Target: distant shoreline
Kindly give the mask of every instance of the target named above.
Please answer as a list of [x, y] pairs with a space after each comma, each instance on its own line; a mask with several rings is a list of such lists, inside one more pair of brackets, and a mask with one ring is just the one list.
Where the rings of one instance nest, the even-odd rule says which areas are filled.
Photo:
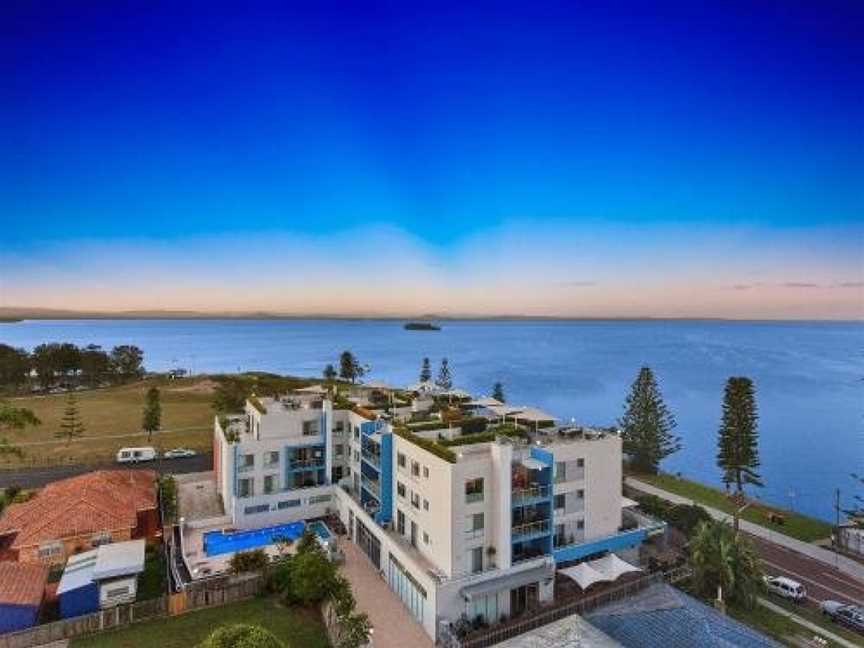
[[284, 314], [261, 312], [239, 313], [208, 313], [189, 311], [138, 311], [108, 312], [68, 311], [46, 309], [0, 308], [0, 323], [20, 323], [27, 320], [42, 321], [85, 320], [140, 320], [213, 321], [217, 320], [242, 321], [385, 321], [403, 322], [432, 320], [441, 321], [502, 321], [622, 322], [731, 322], [751, 323], [755, 322], [790, 323], [822, 322], [829, 323], [864, 323], [864, 319], [814, 319], [810, 318], [794, 319], [706, 317], [620, 316], [572, 316], [504, 314], [494, 315], [441, 315], [437, 314], [405, 315], [298, 314]]

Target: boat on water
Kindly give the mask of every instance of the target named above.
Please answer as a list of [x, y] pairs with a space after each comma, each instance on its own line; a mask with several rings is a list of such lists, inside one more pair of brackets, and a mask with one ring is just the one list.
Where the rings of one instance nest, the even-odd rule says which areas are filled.
[[441, 327], [431, 322], [409, 322], [404, 325], [404, 329], [408, 330], [417, 331], [437, 331], [441, 330]]

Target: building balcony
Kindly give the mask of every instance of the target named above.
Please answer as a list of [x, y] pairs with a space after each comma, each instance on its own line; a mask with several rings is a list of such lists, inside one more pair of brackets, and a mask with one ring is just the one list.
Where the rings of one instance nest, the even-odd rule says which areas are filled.
[[511, 528], [511, 538], [512, 542], [523, 542], [549, 535], [551, 531], [551, 521], [547, 519], [527, 523], [515, 525]]
[[376, 454], [365, 449], [361, 453], [361, 458], [375, 468], [380, 470], [381, 464], [381, 458], [380, 454]]
[[293, 459], [289, 460], [289, 470], [305, 470], [316, 469], [325, 467], [325, 461], [324, 457], [316, 457], [318, 458]]
[[371, 479], [364, 474], [361, 478], [361, 483], [363, 488], [364, 488], [375, 497], [380, 500], [380, 485], [379, 481]]
[[547, 485], [539, 485], [531, 487], [514, 489], [512, 492], [511, 502], [513, 506], [523, 506], [540, 502], [548, 499], [551, 495], [551, 487]]
[[567, 471], [564, 475], [556, 474], [554, 478], [554, 483], [577, 482], [585, 481], [585, 467]]
[[584, 542], [585, 538], [584, 530], [578, 530], [577, 532], [569, 534], [553, 536], [553, 547], [556, 549], [576, 544], [580, 544]]

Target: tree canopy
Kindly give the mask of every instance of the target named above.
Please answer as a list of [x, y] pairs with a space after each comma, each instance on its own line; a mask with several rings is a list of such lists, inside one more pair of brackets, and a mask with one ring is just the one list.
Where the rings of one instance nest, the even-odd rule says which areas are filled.
[[693, 584], [702, 595], [713, 597], [717, 595], [719, 586], [724, 600], [731, 604], [750, 609], [756, 604], [757, 597], [763, 586], [762, 573], [760, 560], [750, 541], [734, 531], [731, 526], [723, 522], [713, 520], [700, 523], [690, 542], [690, 563], [693, 570]]
[[676, 452], [681, 448], [680, 439], [672, 434], [676, 424], [675, 418], [664, 402], [659, 386], [650, 367], [642, 367], [633, 383], [625, 404], [625, 412], [619, 423], [622, 432], [624, 452], [630, 455], [634, 467], [638, 470], [656, 475], [663, 459]]
[[728, 485], [735, 483], [738, 493], [742, 493], [744, 485], [749, 484], [764, 486], [757, 471], [760, 464], [758, 449], [758, 432], [757, 428], [758, 416], [755, 398], [755, 389], [751, 379], [744, 377], [730, 377], [725, 386], [721, 423], [718, 436], [718, 446], [717, 463], [723, 472], [723, 482]]

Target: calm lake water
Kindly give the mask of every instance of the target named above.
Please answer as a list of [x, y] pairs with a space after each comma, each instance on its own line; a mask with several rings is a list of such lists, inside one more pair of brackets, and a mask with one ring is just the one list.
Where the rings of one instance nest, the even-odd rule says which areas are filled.
[[760, 445], [765, 499], [831, 520], [833, 489], [838, 486], [851, 504], [852, 472], [864, 473], [864, 326], [860, 323], [814, 323], [650, 321], [447, 321], [440, 332], [408, 332], [396, 321], [312, 321], [97, 320], [93, 321], [31, 321], [0, 325], [0, 342], [30, 349], [39, 343], [57, 341], [108, 346], [133, 342], [144, 350], [147, 369], [158, 371], [181, 365], [197, 373], [263, 370], [286, 374], [318, 376], [326, 362], [338, 363], [339, 352], [348, 348], [372, 368], [370, 377], [401, 386], [417, 380], [422, 356], [430, 356], [435, 372], [441, 357], [450, 359], [455, 385], [477, 394], [488, 394], [495, 380], [503, 382], [509, 403], [537, 405], [566, 420], [602, 425], [612, 424], [620, 415], [628, 388], [640, 365], [650, 365], [656, 372], [666, 399], [677, 418], [684, 449], [664, 463], [664, 469], [719, 485], [719, 473], [715, 466], [716, 438], [724, 381], [731, 375], [747, 375], [755, 381], [760, 415]]

